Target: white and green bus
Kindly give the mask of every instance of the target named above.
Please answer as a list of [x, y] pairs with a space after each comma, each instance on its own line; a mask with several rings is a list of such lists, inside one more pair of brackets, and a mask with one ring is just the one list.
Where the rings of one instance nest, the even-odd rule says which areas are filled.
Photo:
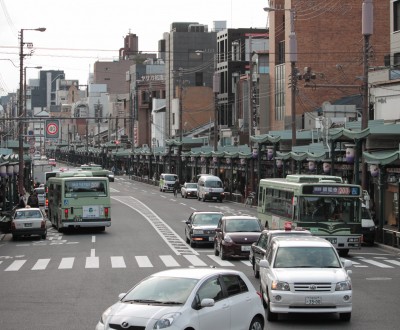
[[313, 175], [289, 175], [285, 178], [260, 179], [258, 194], [258, 216], [264, 225], [270, 229], [302, 228], [311, 231], [313, 235], [322, 237], [330, 241], [343, 256], [347, 255], [350, 249], [359, 249], [361, 245], [361, 225], [362, 189], [359, 185], [343, 183], [342, 178], [335, 176]]
[[80, 171], [78, 172], [70, 171], [68, 172], [59, 172], [53, 177], [49, 178], [47, 184], [48, 190], [47, 194], [48, 202], [48, 217], [54, 227], [61, 231], [67, 228], [92, 227], [97, 227], [102, 230], [111, 225], [111, 205], [109, 181], [106, 177], [94, 177], [90, 171]]

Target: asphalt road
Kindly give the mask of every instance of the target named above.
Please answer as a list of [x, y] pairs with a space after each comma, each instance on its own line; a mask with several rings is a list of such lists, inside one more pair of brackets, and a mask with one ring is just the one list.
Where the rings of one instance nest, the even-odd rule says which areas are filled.
[[[193, 199], [174, 198], [173, 193], [161, 193], [157, 187], [131, 181], [125, 177], [117, 177], [112, 186], [112, 226], [104, 232], [89, 230], [61, 233], [50, 227], [47, 240], [25, 239], [13, 242], [9, 233], [0, 241], [0, 329], [12, 330], [31, 329], [56, 329], [60, 330], [93, 329], [104, 310], [117, 300], [118, 294], [124, 292], [141, 279], [157, 271], [172, 267], [194, 267], [209, 266], [233, 268], [243, 271], [251, 280], [255, 288], [259, 289], [259, 280], [255, 279], [248, 260], [233, 260], [223, 261], [214, 256], [212, 247], [191, 248], [184, 242], [184, 222], [193, 210], [220, 210], [227, 214], [256, 214], [255, 208], [247, 208], [240, 204], [230, 203], [201, 202]], [[291, 329], [294, 325], [298, 329], [397, 329], [400, 321], [398, 310], [400, 291], [400, 251], [373, 246], [352, 252], [349, 257], [354, 263], [352, 274], [354, 298], [352, 319], [350, 323], [341, 323], [336, 315], [294, 315], [282, 317], [279, 322], [266, 324], [266, 329]]]

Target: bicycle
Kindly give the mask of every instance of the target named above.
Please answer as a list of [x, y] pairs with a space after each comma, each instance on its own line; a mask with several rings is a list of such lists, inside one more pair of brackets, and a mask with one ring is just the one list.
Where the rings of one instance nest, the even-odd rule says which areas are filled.
[[253, 202], [256, 196], [255, 192], [250, 192], [245, 201], [245, 208], [248, 204], [251, 208], [253, 204]]

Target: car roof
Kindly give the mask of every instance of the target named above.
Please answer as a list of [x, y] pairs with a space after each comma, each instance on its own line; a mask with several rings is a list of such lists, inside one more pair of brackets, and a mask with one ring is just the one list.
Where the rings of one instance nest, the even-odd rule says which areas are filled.
[[191, 213], [194, 214], [214, 214], [223, 215], [223, 213], [219, 211], [195, 211]]
[[262, 234], [266, 234], [274, 236], [277, 235], [284, 234], [282, 235], [289, 234], [293, 234], [294, 232], [295, 236], [297, 234], [312, 235], [312, 234], [309, 230], [301, 229], [295, 229], [295, 228], [291, 230], [287, 230], [281, 229], [275, 230], [266, 229], [262, 231]]
[[37, 210], [41, 211], [41, 209], [39, 208], [31, 207], [27, 207], [25, 208], [20, 208], [16, 209], [16, 213], [18, 211], [28, 211]]
[[276, 243], [281, 247], [333, 247], [331, 243], [328, 241], [326, 239], [314, 236], [300, 236], [292, 237], [294, 236], [289, 237], [279, 236], [278, 237], [274, 237], [271, 242], [271, 243], [275, 242]]
[[240, 216], [234, 215], [236, 216], [225, 216], [221, 219], [226, 220], [247, 220], [245, 219], [254, 220], [254, 219], [258, 220], [258, 218], [253, 216], [245, 215]]
[[199, 279], [210, 276], [215, 275], [232, 274], [239, 275], [243, 275], [243, 273], [239, 271], [227, 269], [215, 268], [178, 268], [172, 269], [162, 271], [151, 275], [152, 276], [167, 276], [181, 278], [186, 278]]

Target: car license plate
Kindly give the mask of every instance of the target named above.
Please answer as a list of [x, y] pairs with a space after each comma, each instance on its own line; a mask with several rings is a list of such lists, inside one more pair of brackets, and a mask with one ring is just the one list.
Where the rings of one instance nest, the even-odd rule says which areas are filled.
[[209, 237], [209, 241], [214, 241], [214, 237]]
[[32, 227], [32, 223], [24, 223], [24, 227]]
[[322, 300], [320, 296], [319, 298], [318, 296], [316, 297], [306, 297], [305, 300], [306, 305], [318, 305], [322, 304]]
[[212, 197], [213, 200], [216, 200], [218, 198], [216, 197]]
[[252, 246], [246, 245], [248, 246], [241, 246], [241, 251], [250, 251], [251, 247]]
[[332, 244], [337, 244], [337, 238], [324, 238]]

